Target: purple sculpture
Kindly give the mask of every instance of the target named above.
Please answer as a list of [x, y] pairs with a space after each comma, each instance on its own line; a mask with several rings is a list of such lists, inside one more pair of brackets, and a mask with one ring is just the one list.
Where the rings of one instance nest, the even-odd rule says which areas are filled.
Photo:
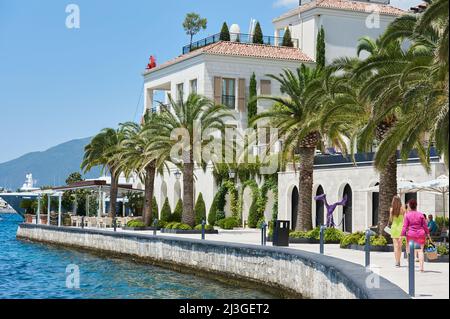
[[317, 201], [323, 201], [327, 210], [327, 225], [325, 225], [329, 228], [334, 228], [335, 226], [333, 214], [335, 210], [338, 206], [345, 206], [347, 203], [348, 199], [347, 195], [345, 195], [343, 200], [332, 205], [328, 204], [325, 194], [315, 197], [316, 202]]

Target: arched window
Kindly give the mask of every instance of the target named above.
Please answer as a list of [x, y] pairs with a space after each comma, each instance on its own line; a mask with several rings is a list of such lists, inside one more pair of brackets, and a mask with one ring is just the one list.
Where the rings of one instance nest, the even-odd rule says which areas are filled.
[[295, 186], [292, 192], [291, 199], [292, 206], [291, 215], [291, 229], [294, 230], [295, 230], [297, 222], [298, 211], [299, 205], [299, 192], [297, 187]]
[[345, 232], [352, 233], [352, 190], [351, 186], [347, 184], [344, 189], [344, 191], [343, 195], [348, 197], [347, 198], [347, 202], [346, 206], [344, 206], [343, 210], [344, 220], [343, 225], [343, 229]]
[[[324, 225], [324, 221], [325, 219], [324, 215], [325, 211], [324, 202], [321, 200], [317, 201], [316, 202], [316, 227], [323, 225]], [[322, 186], [319, 186], [316, 193], [316, 196], [319, 196], [324, 194], [324, 190]]]
[[[378, 224], [379, 218], [378, 220], [379, 212], [379, 192], [373, 192], [372, 195], [372, 226], [377, 226]], [[379, 187], [379, 183], [378, 183], [374, 185]]]

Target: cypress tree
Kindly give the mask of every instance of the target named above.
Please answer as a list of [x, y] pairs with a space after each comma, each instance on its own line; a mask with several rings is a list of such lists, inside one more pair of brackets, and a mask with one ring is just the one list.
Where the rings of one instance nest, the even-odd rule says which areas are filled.
[[181, 223], [183, 210], [183, 203], [182, 199], [178, 199], [180, 200], [178, 201], [175, 209], [172, 215], [171, 214], [171, 218], [170, 222], [176, 222]]
[[221, 30], [220, 37], [220, 41], [230, 41], [231, 39], [229, 30], [228, 26], [226, 22], [224, 22]]
[[258, 21], [255, 27], [255, 31], [253, 37], [253, 43], [256, 44], [264, 44], [263, 35], [263, 34], [260, 23]]
[[257, 99], [256, 101], [257, 95], [257, 83], [255, 73], [253, 73], [250, 79], [249, 89], [249, 93], [248, 114], [248, 124], [250, 128], [250, 123], [253, 118], [253, 117], [257, 115]]
[[294, 47], [294, 44], [292, 40], [291, 33], [289, 28], [286, 28], [285, 35], [284, 33], [283, 39], [282, 46], [287, 47]]
[[317, 68], [322, 69], [325, 67], [326, 43], [325, 45], [325, 32], [323, 26], [321, 26], [321, 28], [319, 32], [317, 37], [317, 41], [316, 56]]
[[161, 218], [160, 216], [161, 221], [168, 222], [166, 223], [170, 222], [172, 213], [171, 212], [171, 208], [169, 202], [167, 197], [162, 208], [161, 213]]
[[202, 193], [200, 193], [197, 200], [195, 207], [195, 223], [196, 225], [200, 225], [204, 219], [205, 221], [206, 219], [206, 206], [203, 198]]

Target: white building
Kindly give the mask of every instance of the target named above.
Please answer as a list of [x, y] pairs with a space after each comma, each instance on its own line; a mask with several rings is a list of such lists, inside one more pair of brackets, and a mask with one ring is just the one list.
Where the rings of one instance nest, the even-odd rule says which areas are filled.
[[[315, 61], [317, 35], [322, 25], [326, 35], [326, 59], [329, 63], [335, 58], [345, 56], [355, 56], [357, 41], [364, 36], [375, 38], [381, 34], [389, 23], [405, 12], [388, 4], [388, 0], [355, 1], [343, 0], [325, 0], [303, 1], [302, 5], [273, 20], [276, 37], [268, 38], [267, 43], [279, 44], [285, 30], [289, 26], [296, 47], [292, 48], [270, 45], [258, 45], [233, 42], [220, 42], [213, 37], [210, 44], [189, 52], [144, 73], [145, 87], [145, 110], [158, 111], [158, 105], [155, 101], [156, 92], [163, 91], [165, 95], [169, 93], [176, 99], [186, 98], [192, 92], [198, 93], [226, 105], [235, 112], [236, 120], [228, 123], [244, 130], [247, 126], [247, 105], [250, 76], [255, 73], [258, 85], [258, 95], [280, 95], [279, 84], [270, 79], [266, 74], [280, 74], [284, 68], [295, 70], [302, 62], [310, 66]], [[341, 199], [345, 192], [350, 198], [350, 202], [345, 209], [346, 217], [344, 229], [348, 231], [356, 231], [365, 229], [373, 224], [376, 209], [377, 194], [357, 192], [357, 190], [364, 189], [377, 184], [379, 177], [369, 160], [361, 160], [358, 167], [354, 167], [340, 156], [318, 157], [314, 179], [314, 196], [323, 192], [327, 194], [330, 202]], [[296, 214], [296, 206], [298, 202], [298, 177], [294, 169], [279, 173], [278, 190], [278, 219], [294, 221]], [[167, 197], [173, 209], [182, 195], [182, 177], [178, 179], [175, 167], [170, 174], [157, 177], [155, 184], [155, 195], [160, 208]], [[438, 157], [434, 157], [432, 167], [432, 172], [429, 176], [414, 158], [408, 163], [399, 167], [399, 178], [420, 182], [435, 178], [445, 173], [445, 166]], [[218, 188], [210, 167], [205, 174], [200, 168], [195, 172], [196, 178], [194, 199], [201, 192], [204, 197], [208, 212]], [[441, 201], [436, 199], [436, 195], [419, 194], [419, 207], [428, 213], [442, 213]], [[314, 224], [325, 220], [323, 208], [313, 203]], [[244, 197], [244, 220], [248, 214], [250, 194], [246, 193]], [[271, 105], [266, 102], [258, 102], [258, 112], [268, 109]], [[341, 221], [344, 212], [342, 208], [336, 212], [336, 220]], [[266, 219], [272, 215], [266, 211]]]

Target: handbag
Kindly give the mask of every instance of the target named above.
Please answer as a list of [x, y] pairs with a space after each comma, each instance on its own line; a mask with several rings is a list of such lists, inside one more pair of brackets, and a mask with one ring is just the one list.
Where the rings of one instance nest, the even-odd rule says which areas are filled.
[[388, 235], [392, 235], [392, 231], [390, 227], [388, 226], [387, 226], [384, 228], [384, 232], [388, 234]]
[[425, 255], [427, 260], [429, 261], [433, 261], [438, 259], [438, 254], [437, 249], [434, 243], [430, 243], [429, 247], [425, 249]]

